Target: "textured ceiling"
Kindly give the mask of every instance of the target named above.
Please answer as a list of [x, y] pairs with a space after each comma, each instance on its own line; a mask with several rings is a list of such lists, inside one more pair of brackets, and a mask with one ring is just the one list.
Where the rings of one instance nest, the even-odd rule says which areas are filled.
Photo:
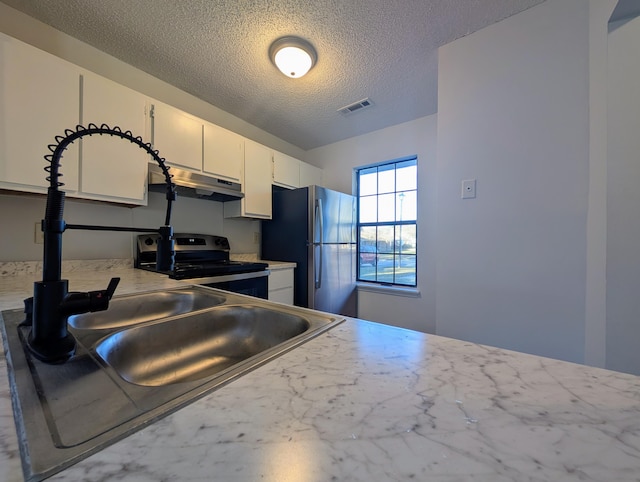
[[[305, 150], [437, 112], [437, 48], [442, 45], [538, 4], [544, 0], [63, 0], [0, 0], [6, 4], [179, 88]], [[316, 66], [302, 79], [291, 79], [281, 74], [270, 62], [267, 51], [274, 40], [285, 35], [302, 36], [313, 44], [319, 54]], [[372, 100], [374, 106], [346, 116], [336, 110], [366, 97]]]

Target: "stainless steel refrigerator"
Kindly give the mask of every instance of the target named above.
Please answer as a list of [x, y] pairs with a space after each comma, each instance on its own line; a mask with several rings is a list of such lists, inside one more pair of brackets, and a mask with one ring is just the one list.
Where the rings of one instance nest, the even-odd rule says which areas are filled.
[[274, 188], [272, 220], [262, 222], [262, 259], [297, 262], [294, 274], [294, 305], [350, 316], [356, 316], [356, 291], [355, 287], [356, 269], [356, 202], [353, 196], [316, 186], [311, 186], [292, 190], [282, 190]]

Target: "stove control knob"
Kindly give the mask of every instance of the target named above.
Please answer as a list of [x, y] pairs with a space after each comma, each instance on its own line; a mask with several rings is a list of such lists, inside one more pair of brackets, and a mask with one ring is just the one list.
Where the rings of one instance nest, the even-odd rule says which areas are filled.
[[215, 239], [214, 244], [216, 245], [220, 245], [221, 243], [220, 239]]
[[154, 242], [153, 238], [149, 237], [147, 237], [144, 242], [147, 246], [150, 246], [154, 244]]

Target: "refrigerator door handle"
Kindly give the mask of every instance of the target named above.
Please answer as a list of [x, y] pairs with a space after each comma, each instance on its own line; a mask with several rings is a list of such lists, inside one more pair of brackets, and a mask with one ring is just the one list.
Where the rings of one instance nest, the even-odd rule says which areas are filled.
[[314, 270], [315, 288], [317, 289], [321, 288], [322, 283], [323, 265], [323, 250], [322, 248], [324, 235], [323, 230], [323, 218], [322, 199], [316, 199], [315, 204], [315, 221], [319, 229], [316, 235], [318, 236], [318, 243], [314, 242], [314, 249], [319, 246], [319, 254], [317, 258], [317, 264], [314, 262]]

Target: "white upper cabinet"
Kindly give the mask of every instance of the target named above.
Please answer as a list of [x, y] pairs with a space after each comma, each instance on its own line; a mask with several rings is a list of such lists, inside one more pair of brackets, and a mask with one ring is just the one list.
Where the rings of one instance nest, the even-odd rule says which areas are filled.
[[271, 219], [272, 209], [271, 173], [272, 165], [272, 151], [266, 147], [252, 141], [246, 140], [245, 145], [244, 180], [243, 184], [245, 196], [242, 200], [244, 204], [243, 215], [259, 218]]
[[152, 127], [153, 145], [166, 160], [169, 164], [192, 169], [201, 173], [203, 165], [203, 121], [198, 118], [166, 104], [154, 101], [152, 108]]
[[[272, 184], [292, 188], [323, 182], [321, 170], [220, 127], [159, 101], [147, 101], [144, 95], [72, 64], [46, 52], [0, 33], [0, 189], [44, 193], [48, 187], [45, 156], [51, 153], [47, 146], [57, 144], [56, 136], [65, 136], [65, 130], [75, 130], [78, 124], [117, 126], [151, 143], [168, 165], [242, 184], [243, 200], [225, 202], [224, 211], [226, 217], [271, 218]], [[106, 136], [85, 136], [69, 145], [62, 155], [59, 180], [68, 196], [130, 204], [146, 204], [147, 165], [151, 158], [145, 150], [123, 139]]]
[[273, 156], [273, 184], [292, 189], [300, 187], [300, 166], [301, 162], [299, 160], [280, 152], [274, 151]]
[[244, 198], [238, 201], [232, 201], [224, 203], [224, 217], [245, 217], [261, 219], [271, 219], [272, 211], [272, 152], [269, 148], [247, 139], [245, 143], [245, 156], [244, 160], [243, 185]]
[[[47, 175], [43, 169], [48, 163], [43, 157], [51, 153], [47, 146], [56, 143], [54, 137], [64, 135], [65, 129], [74, 129], [79, 122], [79, 69], [74, 65], [10, 37], [0, 33], [0, 187], [33, 192], [44, 192], [48, 184], [46, 180]], [[59, 179], [64, 183], [63, 191], [75, 191], [78, 187], [78, 142], [74, 142], [65, 150], [61, 163], [60, 173], [65, 176]]]
[[273, 184], [278, 186], [292, 189], [312, 185], [322, 185], [323, 181], [322, 173], [322, 169], [316, 167], [301, 161], [285, 154], [275, 151], [273, 162]]
[[322, 169], [312, 165], [300, 161], [300, 187], [304, 187], [312, 185], [316, 185], [323, 186], [323, 173]]
[[245, 151], [244, 138], [239, 135], [213, 124], [204, 122], [204, 154], [203, 169], [204, 173], [211, 174], [226, 180], [241, 183], [244, 158]]
[[[144, 149], [124, 139], [103, 135], [94, 135], [82, 137], [81, 169], [80, 190], [83, 197], [111, 200], [128, 201], [138, 204], [146, 204], [147, 162], [153, 159]], [[85, 127], [92, 123], [97, 125], [106, 124], [110, 127], [118, 126], [123, 131], [130, 131], [136, 137], [142, 137], [145, 142], [145, 114], [146, 100], [144, 96], [119, 84], [91, 73], [83, 73], [83, 99], [82, 122]]]

